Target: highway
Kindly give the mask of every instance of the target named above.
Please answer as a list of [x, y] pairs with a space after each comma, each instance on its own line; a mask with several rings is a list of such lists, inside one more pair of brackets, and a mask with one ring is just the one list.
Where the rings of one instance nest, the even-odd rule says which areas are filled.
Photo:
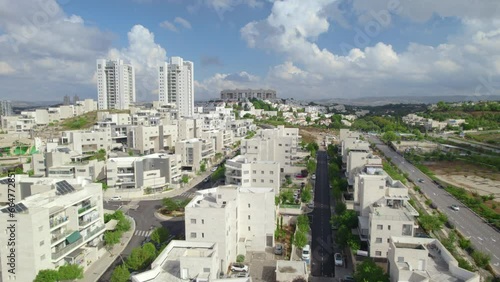
[[312, 213], [312, 220], [311, 224], [312, 238], [311, 246], [312, 252], [311, 271], [311, 275], [317, 277], [334, 277], [335, 268], [334, 266], [333, 257], [334, 253], [332, 243], [332, 235], [330, 221], [331, 214], [330, 205], [330, 195], [327, 160], [325, 151], [318, 151], [317, 156], [317, 167], [315, 184], [314, 203], [315, 207]]
[[[485, 222], [478, 216], [443, 189], [439, 188], [429, 177], [419, 170], [391, 148], [384, 144], [376, 137], [370, 136], [369, 140], [375, 143], [377, 148], [387, 157], [391, 158], [393, 163], [402, 171], [408, 173], [409, 179], [418, 185], [421, 189], [432, 201], [438, 208], [442, 212], [447, 215], [450, 222], [463, 234], [469, 237], [475, 249], [491, 255], [491, 265], [496, 274], [500, 276], [500, 233]], [[451, 205], [459, 205], [460, 211], [455, 211], [450, 208]], [[419, 178], [424, 180], [423, 184], [418, 182]]]

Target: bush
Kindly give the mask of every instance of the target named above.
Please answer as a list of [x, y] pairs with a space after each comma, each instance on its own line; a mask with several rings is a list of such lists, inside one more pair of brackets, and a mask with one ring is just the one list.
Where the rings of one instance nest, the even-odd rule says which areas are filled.
[[293, 239], [293, 244], [298, 248], [302, 249], [307, 243], [307, 238], [305, 233], [299, 230], [299, 231], [296, 232], [296, 234]]
[[236, 262], [241, 263], [245, 261], [245, 256], [240, 254], [240, 255], [237, 256], [236, 261]]
[[488, 254], [478, 251], [474, 251], [472, 254], [472, 258], [473, 258], [477, 266], [482, 267], [480, 268], [485, 268], [487, 267], [489, 263], [491, 258], [490, 257]]

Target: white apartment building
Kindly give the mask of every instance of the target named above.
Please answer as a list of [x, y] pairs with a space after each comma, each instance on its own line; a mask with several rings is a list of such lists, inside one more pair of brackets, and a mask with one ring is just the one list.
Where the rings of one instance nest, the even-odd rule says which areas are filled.
[[249, 131], [255, 131], [257, 130], [257, 126], [253, 123], [253, 119], [240, 119], [238, 120], [233, 120], [227, 123], [226, 124], [226, 129], [234, 131], [233, 132], [233, 136], [236, 137], [242, 137], [246, 136]]
[[98, 131], [89, 130], [83, 131], [63, 131], [60, 140], [60, 144], [66, 145], [74, 151], [80, 154], [92, 154], [102, 149], [110, 151], [112, 147], [111, 131], [109, 128], [105, 128]]
[[178, 140], [186, 140], [196, 138], [201, 138], [201, 134], [203, 125], [203, 120], [199, 118], [181, 118], [177, 121], [178, 129]]
[[192, 116], [194, 113], [194, 66], [193, 62], [185, 61], [180, 57], [172, 57], [169, 63], [165, 62], [164, 64], [159, 66], [159, 98], [160, 104], [175, 104], [180, 117], [187, 116]]
[[9, 100], [1, 100], [0, 103], [0, 116], [9, 116], [13, 115], [12, 106], [12, 102]]
[[458, 266], [458, 262], [448, 250], [443, 246], [439, 240], [433, 238], [399, 237], [391, 237], [388, 258], [389, 263], [388, 270], [391, 282], [416, 281], [427, 281], [431, 282], [452, 281], [478, 282], [481, 281], [479, 274], [463, 269]]
[[[21, 178], [20, 185], [25, 186], [32, 191], [32, 195], [23, 199], [15, 204], [15, 238], [16, 274], [12, 274], [7, 271], [10, 267], [8, 258], [1, 260], [2, 274], [2, 281], [33, 281], [40, 270], [45, 269], [54, 269], [67, 263], [80, 265], [86, 270], [91, 262], [95, 262], [107, 252], [98, 248], [105, 228], [103, 214], [102, 188], [100, 184], [92, 183], [84, 179], [66, 180], [43, 178], [31, 178], [25, 182]], [[3, 207], [0, 214], [0, 229], [5, 230], [11, 225], [8, 208]], [[12, 236], [7, 232], [0, 232], [0, 242], [7, 242]], [[0, 248], [0, 254], [5, 258], [12, 253], [7, 246]]]
[[232, 135], [232, 131], [226, 130], [213, 130], [209, 131], [203, 131], [201, 134], [201, 138], [206, 140], [210, 140], [212, 142], [214, 149], [215, 153], [224, 153], [224, 149], [226, 148], [230, 148], [232, 146], [233, 140]]
[[[128, 148], [142, 154], [146, 154], [157, 153], [161, 151], [168, 150], [174, 147], [177, 141], [178, 131], [178, 127], [175, 125], [157, 125], [155, 126], [131, 126], [127, 127], [127, 144]], [[121, 134], [116, 136], [122, 136]]]
[[128, 189], [142, 189], [151, 188], [153, 192], [156, 190], [162, 190], [167, 186], [173, 188], [177, 187], [181, 176], [180, 170], [182, 162], [179, 155], [155, 154], [151, 154], [140, 157], [130, 157], [112, 158], [108, 159], [106, 166], [107, 180], [108, 187], [120, 189], [124, 191]]
[[225, 172], [226, 184], [231, 185], [237, 185], [243, 187], [252, 187], [256, 188], [260, 187], [269, 188], [273, 188], [277, 194], [279, 194], [280, 182], [280, 163], [271, 161], [251, 161], [245, 157], [240, 155], [226, 161], [225, 168], [226, 168]]
[[367, 153], [371, 151], [369, 143], [365, 141], [361, 140], [360, 141], [358, 137], [347, 137], [341, 141], [342, 147], [341, 145], [341, 149], [342, 159], [343, 163], [347, 163], [347, 158], [349, 153], [352, 152], [362, 152]]
[[190, 170], [195, 172], [199, 170], [203, 161], [208, 165], [215, 154], [213, 143], [207, 140], [194, 138], [192, 139], [184, 140], [176, 142], [175, 153], [181, 156], [183, 170]]
[[245, 156], [251, 161], [274, 161], [280, 163], [281, 172], [286, 173], [293, 173], [297, 170], [292, 169], [297, 152], [297, 148], [300, 141], [300, 136], [298, 132], [298, 128], [284, 128], [284, 126], [277, 126], [279, 128], [259, 130], [252, 139], [241, 139], [241, 155]]
[[347, 178], [349, 186], [354, 186], [354, 179], [357, 174], [366, 166], [374, 167], [378, 167], [382, 168], [382, 160], [379, 156], [375, 155], [370, 152], [360, 151], [350, 151], [347, 157], [347, 161], [345, 175]]
[[274, 233], [276, 221], [275, 191], [271, 188], [247, 188], [229, 185], [201, 191], [185, 208], [185, 228], [186, 240], [197, 242], [214, 242], [218, 244], [221, 269], [227, 269], [230, 264], [235, 261], [238, 254], [245, 255], [247, 251], [265, 251], [265, 247], [274, 247]]
[[126, 64], [121, 60], [107, 60], [99, 59], [97, 62], [97, 78], [98, 106], [99, 110], [116, 109], [129, 109], [130, 104], [135, 103], [136, 99], [135, 84], [135, 75], [134, 68], [131, 64]]
[[117, 126], [122, 126], [131, 125], [132, 123], [130, 114], [122, 113], [97, 112], [97, 127], [99, 128], [103, 128]]
[[220, 94], [221, 100], [233, 101], [244, 100], [248, 99], [255, 98], [263, 100], [272, 100], [277, 99], [277, 95], [275, 90], [267, 89], [236, 89], [232, 90], [222, 90]]

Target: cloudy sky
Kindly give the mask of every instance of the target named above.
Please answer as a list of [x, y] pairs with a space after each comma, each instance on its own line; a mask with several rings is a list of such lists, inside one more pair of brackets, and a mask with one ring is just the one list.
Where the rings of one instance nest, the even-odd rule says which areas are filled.
[[62, 100], [63, 95], [78, 95], [82, 98], [96, 98], [95, 65], [98, 58], [121, 58], [132, 63], [136, 69], [137, 98], [141, 101], [157, 100], [156, 66], [171, 56], [180, 56], [195, 63], [195, 100], [204, 100], [217, 97], [221, 89], [232, 88], [262, 87], [276, 89], [279, 96], [310, 100], [335, 97], [350, 98], [372, 96], [500, 95], [500, 1], [495, 0], [274, 0], [34, 0], [0, 0], [0, 99], [27, 100]]

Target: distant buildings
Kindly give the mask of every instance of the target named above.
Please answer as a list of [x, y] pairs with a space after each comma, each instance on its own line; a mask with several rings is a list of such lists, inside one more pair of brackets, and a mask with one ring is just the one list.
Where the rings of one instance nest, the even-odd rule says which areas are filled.
[[185, 61], [180, 57], [172, 57], [169, 63], [165, 63], [159, 66], [159, 99], [160, 105], [171, 104], [175, 104], [180, 117], [186, 117], [194, 115], [194, 64], [189, 61]]
[[3, 100], [1, 101], [0, 102], [0, 116], [10, 116], [13, 114], [12, 109], [12, 105], [11, 101], [7, 100]]
[[233, 90], [225, 90], [221, 91], [220, 96], [221, 100], [232, 101], [236, 101], [248, 99], [255, 98], [263, 100], [272, 100], [277, 99], [276, 91], [269, 89], [237, 89]]
[[99, 59], [97, 62], [97, 79], [98, 101], [98, 106], [99, 110], [116, 109], [129, 109], [130, 104], [134, 103], [136, 99], [135, 86], [135, 77], [134, 68], [131, 64], [126, 64], [121, 60], [107, 60]]

